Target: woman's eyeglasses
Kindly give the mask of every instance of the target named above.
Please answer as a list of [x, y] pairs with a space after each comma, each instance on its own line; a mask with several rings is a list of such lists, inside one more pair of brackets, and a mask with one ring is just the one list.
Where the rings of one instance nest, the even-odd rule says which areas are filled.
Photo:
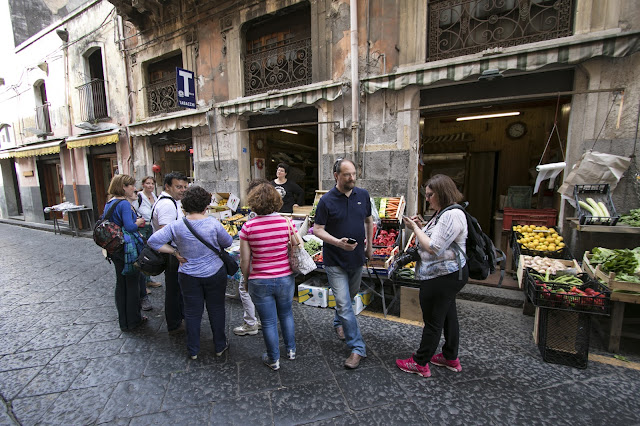
[[434, 192], [425, 192], [425, 198], [430, 199], [434, 194]]

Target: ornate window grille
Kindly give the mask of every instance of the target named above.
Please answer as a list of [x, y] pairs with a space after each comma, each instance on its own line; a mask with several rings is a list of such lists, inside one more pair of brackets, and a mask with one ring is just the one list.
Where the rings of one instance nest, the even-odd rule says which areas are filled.
[[79, 90], [81, 119], [83, 121], [91, 122], [108, 117], [107, 110], [107, 106], [104, 80], [100, 79], [94, 79], [91, 81], [76, 88]]
[[573, 0], [430, 0], [429, 4], [428, 21], [427, 60], [432, 61], [480, 52], [492, 48], [513, 46], [569, 36], [573, 33]]
[[311, 39], [307, 38], [296, 41], [285, 41], [277, 47], [261, 50], [256, 53], [247, 54], [245, 62], [244, 76], [245, 84], [245, 95], [248, 96], [273, 90], [284, 89], [312, 83], [312, 68]]
[[39, 132], [43, 134], [51, 133], [50, 113], [49, 110], [50, 105], [47, 101], [46, 103], [35, 108], [36, 114], [36, 126]]
[[178, 104], [177, 97], [177, 93], [175, 73], [172, 78], [162, 80], [148, 85], [147, 88], [147, 99], [149, 115], [155, 115], [177, 111], [184, 109]]

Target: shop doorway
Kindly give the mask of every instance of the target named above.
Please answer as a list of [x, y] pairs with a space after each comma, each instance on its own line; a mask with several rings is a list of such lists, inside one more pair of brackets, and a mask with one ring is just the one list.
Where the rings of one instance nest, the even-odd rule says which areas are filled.
[[[48, 207], [60, 204], [65, 201], [63, 189], [63, 183], [61, 167], [59, 158], [51, 159], [38, 159], [37, 164], [39, 180], [42, 202], [44, 207]], [[62, 214], [59, 212], [44, 213], [45, 220], [52, 220], [54, 213], [58, 218], [62, 218]]]
[[193, 156], [192, 129], [182, 129], [155, 135], [150, 137], [153, 155], [153, 164], [159, 165], [161, 170], [160, 175], [156, 177], [158, 183], [161, 185], [163, 176], [172, 172], [181, 173], [188, 177], [189, 182], [193, 182], [194, 171]]
[[24, 219], [23, 215], [23, 211], [22, 207], [20, 190], [19, 186], [18, 181], [15, 163], [15, 161], [12, 157], [11, 161], [11, 165], [12, 183], [14, 190], [16, 210], [16, 215]]
[[287, 163], [290, 169], [286, 179], [296, 182], [303, 190], [305, 195], [304, 200], [306, 206], [314, 203], [315, 191], [319, 188], [318, 175], [318, 131], [317, 124], [296, 125], [300, 123], [317, 123], [317, 110], [313, 108], [304, 108], [296, 110], [283, 111], [273, 115], [252, 116], [249, 121], [249, 127], [257, 129], [250, 131], [251, 177], [272, 180], [276, 178], [276, 171], [279, 163]]
[[[424, 108], [421, 113], [420, 134], [420, 149], [422, 164], [419, 168], [419, 181], [424, 184], [434, 173], [443, 173], [453, 177], [469, 204], [469, 212], [474, 215], [488, 235], [499, 235], [499, 218], [511, 187], [534, 187], [536, 176], [535, 168], [539, 163], [543, 164], [562, 161], [566, 145], [571, 97], [545, 97], [529, 100], [518, 100], [519, 95], [571, 91], [573, 83], [573, 70], [561, 70], [556, 71], [510, 77], [500, 81], [490, 83], [479, 81], [423, 91], [420, 99], [423, 106], [456, 101], [467, 102], [469, 106], [463, 106], [429, 110]], [[559, 207], [560, 198], [553, 189], [549, 190], [545, 186], [529, 200], [528, 208]], [[542, 157], [555, 121], [557, 123], [560, 139], [555, 135]], [[421, 194], [419, 198], [419, 209], [423, 213], [428, 213], [428, 205]], [[489, 114], [511, 114], [498, 117], [485, 117]], [[508, 98], [491, 102], [492, 97]], [[467, 117], [481, 117], [470, 120], [459, 120]], [[508, 96], [514, 96], [510, 102]]]
[[98, 212], [98, 216], [103, 214], [104, 207], [107, 201], [109, 184], [114, 175], [118, 173], [117, 153], [108, 153], [106, 154], [102, 154], [92, 155], [93, 173], [89, 175], [93, 183], [92, 188], [92, 196], [94, 204], [94, 211]]

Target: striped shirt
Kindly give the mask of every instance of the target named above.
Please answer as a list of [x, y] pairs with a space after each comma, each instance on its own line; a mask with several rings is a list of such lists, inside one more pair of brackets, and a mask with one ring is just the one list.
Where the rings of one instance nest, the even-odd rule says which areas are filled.
[[256, 217], [247, 221], [244, 225], [239, 233], [239, 239], [248, 241], [251, 251], [251, 270], [249, 279], [275, 278], [290, 275], [292, 271], [289, 264], [288, 252], [289, 230], [286, 219], [276, 212], [266, 215]]

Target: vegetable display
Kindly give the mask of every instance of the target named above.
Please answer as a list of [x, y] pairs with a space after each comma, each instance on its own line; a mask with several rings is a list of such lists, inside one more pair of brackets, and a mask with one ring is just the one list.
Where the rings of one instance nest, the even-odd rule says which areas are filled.
[[608, 312], [610, 304], [610, 293], [599, 283], [592, 281], [585, 282], [578, 276], [569, 274], [565, 275], [553, 275], [548, 272], [544, 275], [539, 274], [529, 271], [528, 288], [529, 294], [532, 301], [536, 306], [548, 307], [567, 310], [591, 312], [603, 314]]
[[309, 240], [304, 243], [304, 248], [307, 253], [312, 256], [316, 253], [322, 249], [322, 244], [313, 239]]
[[379, 248], [373, 251], [373, 255], [384, 256], [389, 256], [391, 255], [393, 251], [393, 247], [385, 247], [383, 248]]
[[612, 272], [616, 274], [616, 279], [621, 281], [636, 282], [640, 282], [640, 247], [637, 247], [632, 250], [628, 249], [610, 249], [602, 247], [597, 247], [592, 250], [593, 255], [589, 262], [594, 266], [600, 264], [601, 268], [604, 272]]
[[562, 262], [556, 259], [552, 259], [547, 257], [543, 257], [537, 256], [534, 257], [526, 255], [523, 255], [523, 266], [526, 268], [530, 268], [540, 273], [556, 274], [558, 271], [567, 269], [567, 266]]
[[585, 201], [579, 201], [579, 206], [591, 214], [591, 216], [598, 217], [606, 217], [604, 218], [610, 217], [610, 213], [603, 202], [596, 202], [593, 198], [589, 197]]
[[387, 246], [385, 247], [393, 246], [396, 242], [399, 232], [398, 230], [394, 229], [390, 229], [388, 230], [381, 230], [378, 235], [373, 241], [373, 245], [378, 246]]
[[621, 222], [627, 225], [636, 227], [640, 227], [640, 209], [631, 209], [627, 215], [625, 215], [621, 216]]

